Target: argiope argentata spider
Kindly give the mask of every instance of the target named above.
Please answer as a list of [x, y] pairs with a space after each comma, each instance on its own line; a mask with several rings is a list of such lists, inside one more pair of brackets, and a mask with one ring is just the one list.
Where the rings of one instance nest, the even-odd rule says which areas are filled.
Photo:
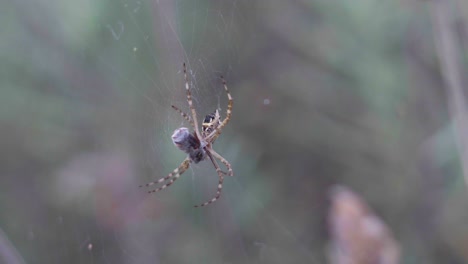
[[[159, 179], [140, 186], [141, 187], [145, 186], [148, 187], [168, 180], [168, 182], [160, 187], [153, 190], [148, 191], [148, 193], [155, 193], [168, 187], [176, 181], [189, 167], [191, 162], [198, 163], [209, 157], [215, 168], [219, 178], [218, 186], [216, 194], [213, 198], [202, 204], [193, 207], [200, 207], [208, 205], [216, 201], [220, 197], [223, 185], [224, 175], [233, 176], [232, 168], [230, 163], [213, 149], [212, 145], [219, 135], [224, 127], [230, 120], [232, 113], [233, 99], [227, 87], [226, 81], [220, 76], [228, 98], [228, 104], [225, 119], [222, 121], [218, 110], [213, 113], [206, 116], [202, 124], [202, 128], [201, 133], [198, 128], [197, 114], [193, 104], [190, 88], [187, 76], [186, 64], [184, 62], [183, 67], [187, 100], [191, 113], [191, 118], [176, 106], [172, 105], [172, 108], [178, 112], [185, 120], [189, 122], [194, 131], [190, 133], [188, 128], [182, 127], [175, 130], [172, 136], [173, 144], [189, 155], [185, 159], [178, 167], [165, 177]], [[227, 173], [222, 171], [217, 163], [216, 159], [220, 160], [226, 167], [228, 171]]]

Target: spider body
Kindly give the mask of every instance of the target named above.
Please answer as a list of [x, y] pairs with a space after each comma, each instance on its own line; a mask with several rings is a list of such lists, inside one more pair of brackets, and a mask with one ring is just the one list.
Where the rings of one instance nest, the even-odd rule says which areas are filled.
[[[156, 189], [148, 191], [148, 193], [155, 193], [168, 187], [184, 173], [189, 167], [192, 162], [195, 164], [205, 160], [208, 156], [215, 168], [219, 178], [216, 195], [211, 199], [204, 203], [194, 207], [200, 207], [208, 205], [216, 201], [220, 197], [224, 178], [225, 175], [233, 176], [231, 164], [213, 149], [212, 145], [217, 138], [221, 133], [222, 129], [230, 120], [232, 113], [233, 98], [230, 94], [225, 81], [221, 75], [221, 79], [228, 98], [228, 104], [226, 112], [226, 116], [222, 121], [218, 110], [206, 116], [203, 122], [201, 131], [198, 129], [197, 114], [193, 104], [192, 97], [186, 71], [186, 66], [184, 62], [183, 67], [187, 100], [191, 113], [191, 117], [177, 107], [172, 105], [172, 108], [178, 112], [191, 126], [195, 130], [191, 133], [187, 127], [181, 127], [175, 130], [172, 136], [172, 140], [175, 146], [187, 154], [186, 159], [175, 169], [167, 176], [141, 186], [140, 187], [146, 186], [147, 187], [167, 181], [167, 183]], [[221, 170], [216, 160], [221, 161], [226, 167], [228, 171], [227, 173]]]
[[196, 134], [191, 134], [187, 128], [182, 127], [175, 130], [172, 136], [172, 140], [175, 146], [181, 150], [188, 154], [188, 156], [193, 163], [198, 163], [206, 158], [206, 152], [203, 146], [196, 136]]

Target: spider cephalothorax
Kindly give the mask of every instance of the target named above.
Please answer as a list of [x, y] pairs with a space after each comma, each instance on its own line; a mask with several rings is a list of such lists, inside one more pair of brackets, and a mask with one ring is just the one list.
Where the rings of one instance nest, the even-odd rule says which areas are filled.
[[[221, 121], [221, 118], [218, 110], [206, 116], [202, 124], [202, 130], [199, 132], [196, 111], [193, 105], [192, 97], [186, 71], [186, 66], [184, 62], [183, 66], [187, 99], [188, 104], [191, 112], [191, 118], [176, 106], [172, 106], [192, 127], [194, 130], [191, 134], [188, 128], [182, 127], [175, 130], [172, 136], [172, 141], [177, 147], [188, 155], [186, 159], [182, 162], [180, 166], [167, 176], [155, 181], [139, 186], [141, 187], [145, 186], [147, 187], [169, 180], [166, 184], [156, 189], [148, 191], [150, 193], [156, 192], [164, 189], [171, 185], [176, 180], [189, 168], [191, 162], [197, 163], [209, 157], [215, 168], [219, 178], [218, 186], [216, 194], [212, 199], [202, 204], [194, 207], [205, 206], [214, 202], [220, 197], [224, 178], [224, 175], [234, 176], [230, 163], [215, 151], [211, 148], [213, 143], [221, 133], [222, 129], [230, 120], [232, 113], [233, 98], [230, 94], [225, 81], [221, 75], [221, 79], [228, 98], [228, 104], [225, 119]], [[228, 173], [224, 172], [220, 169], [216, 159], [220, 160], [226, 166]]]
[[217, 109], [216, 111], [208, 115], [206, 115], [204, 120], [202, 124], [202, 136], [206, 137], [215, 131], [221, 124], [221, 122], [219, 112]]

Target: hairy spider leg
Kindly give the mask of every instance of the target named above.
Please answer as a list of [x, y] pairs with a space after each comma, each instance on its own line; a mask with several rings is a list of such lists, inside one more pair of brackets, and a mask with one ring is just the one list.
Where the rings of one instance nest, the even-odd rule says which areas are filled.
[[216, 161], [211, 155], [209, 150], [208, 149], [207, 153], [211, 160], [212, 160], [213, 164], [214, 165], [219, 177], [219, 181], [217, 191], [215, 196], [210, 200], [200, 205], [195, 205], [194, 207], [196, 208], [206, 206], [216, 201], [220, 198], [223, 185], [224, 177], [225, 173], [219, 168], [219, 166]]
[[214, 141], [221, 133], [222, 129], [225, 125], [227, 125], [230, 120], [232, 115], [233, 99], [229, 91], [225, 80], [223, 76], [221, 76], [221, 79], [227, 95], [228, 99], [228, 106], [226, 112], [226, 117], [221, 123], [207, 138], [211, 139], [210, 140], [210, 141]]
[[210, 148], [206, 150], [208, 152], [214, 156], [214, 157], [218, 159], [225, 165], [228, 170], [228, 174], [229, 176], [233, 176], [233, 172], [231, 164], [224, 158], [219, 154], [211, 148]]
[[[209, 150], [206, 150], [206, 153], [207, 155], [210, 159], [215, 168], [219, 168], [219, 166], [215, 159], [214, 160], [213, 156]], [[224, 175], [228, 175], [228, 173], [225, 173], [227, 172], [221, 170], [221, 171]], [[212, 151], [211, 145], [210, 144], [209, 149]]]
[[186, 65], [187, 64], [183, 63], [183, 67], [185, 83], [186, 93], [188, 103], [192, 114], [193, 126], [198, 139], [200, 139], [202, 138], [199, 131], [198, 127], [198, 123], [196, 113], [196, 111], [193, 105], [192, 97], [188, 80], [187, 75]]
[[192, 121], [188, 115], [177, 107], [173, 105], [170, 106], [175, 110], [187, 121], [191, 124], [192, 128], [196, 128], [195, 127]]
[[187, 157], [180, 165], [179, 167], [165, 177], [164, 177], [152, 182], [150, 182], [144, 185], [140, 185], [139, 187], [144, 187], [142, 186], [148, 187], [165, 181], [169, 179], [171, 180], [166, 184], [157, 189], [148, 191], [148, 193], [151, 193], [159, 191], [171, 185], [182, 174], [189, 168], [190, 164], [190, 159]]

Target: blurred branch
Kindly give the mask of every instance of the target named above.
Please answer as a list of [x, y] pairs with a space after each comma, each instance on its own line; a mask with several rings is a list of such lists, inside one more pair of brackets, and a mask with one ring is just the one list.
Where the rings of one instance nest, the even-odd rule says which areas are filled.
[[[0, 263], [4, 263], [15, 264], [25, 263], [21, 256], [10, 242], [6, 236], [6, 234], [0, 229]], [[2, 259], [4, 262], [1, 261]]]
[[457, 143], [466, 185], [468, 185], [468, 136], [468, 124], [465, 119], [466, 111], [466, 104], [463, 92], [463, 84], [461, 72], [462, 68], [459, 60], [460, 56], [460, 49], [454, 26], [454, 15], [451, 11], [451, 2], [448, 0], [432, 0], [430, 3], [434, 36], [442, 74], [446, 86], [448, 105], [450, 114], [455, 126], [455, 131], [457, 139]]
[[333, 186], [330, 191], [331, 206], [328, 219], [331, 238], [330, 259], [332, 264], [369, 264], [373, 263], [386, 264], [396, 264], [400, 263], [400, 248], [399, 244], [394, 238], [391, 231], [383, 221], [373, 212], [364, 199], [345, 186]]

